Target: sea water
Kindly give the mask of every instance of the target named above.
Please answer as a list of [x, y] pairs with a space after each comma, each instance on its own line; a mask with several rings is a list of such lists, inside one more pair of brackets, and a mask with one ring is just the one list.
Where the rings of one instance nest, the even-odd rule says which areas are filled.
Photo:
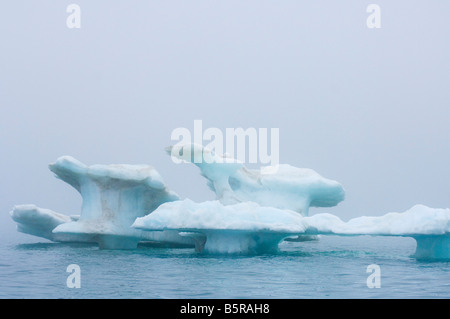
[[[278, 253], [255, 255], [208, 255], [197, 253], [191, 248], [160, 247], [153, 245], [141, 245], [135, 250], [100, 250], [96, 245], [52, 243], [32, 236], [18, 234], [2, 239], [0, 246], [0, 298], [168, 298], [172, 299], [231, 298], [293, 299], [308, 298], [450, 298], [450, 261], [417, 260], [413, 257], [416, 243], [412, 238], [359, 236], [353, 237], [323, 236], [316, 241], [302, 242], [283, 242]], [[75, 275], [67, 267], [74, 264], [78, 266], [79, 288], [70, 288], [68, 277]], [[371, 284], [374, 275], [378, 276], [376, 285]], [[377, 273], [372, 272], [373, 264], [379, 269]]]

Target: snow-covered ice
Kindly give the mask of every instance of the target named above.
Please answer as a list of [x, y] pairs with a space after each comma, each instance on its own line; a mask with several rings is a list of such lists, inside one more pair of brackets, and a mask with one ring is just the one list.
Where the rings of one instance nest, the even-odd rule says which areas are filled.
[[427, 207], [423, 205], [417, 205], [402, 213], [389, 213], [382, 216], [371, 217], [363, 216], [345, 222], [335, 215], [324, 213], [306, 217], [289, 210], [261, 206], [253, 202], [249, 202], [230, 205], [224, 205], [218, 201], [209, 201], [197, 203], [187, 199], [163, 204], [151, 214], [137, 219], [132, 226], [138, 229], [155, 231], [160, 230], [176, 230], [185, 236], [189, 236], [195, 239], [197, 250], [210, 253], [245, 253], [275, 251], [282, 240], [295, 236], [314, 235], [328, 235], [351, 236], [365, 235], [382, 236], [402, 236], [413, 237], [417, 242], [417, 248], [415, 256], [419, 258], [450, 258], [450, 209], [436, 209]]
[[269, 207], [263, 207], [253, 202], [240, 203], [226, 206], [217, 201], [209, 201], [197, 203], [188, 199], [163, 204], [151, 214], [137, 219], [131, 227], [144, 230], [178, 230], [184, 235], [196, 238], [196, 250], [212, 253], [244, 253], [273, 251], [277, 249], [278, 243], [288, 236], [304, 233], [306, 229], [301, 216], [293, 211]]
[[404, 212], [393, 212], [380, 216], [365, 216], [357, 217], [345, 222], [335, 215], [323, 213], [303, 218], [308, 225], [309, 231], [324, 234], [347, 235], [382, 235], [387, 236], [391, 235], [395, 236], [430, 235], [442, 235], [450, 232], [450, 209], [431, 208], [424, 205], [416, 205]]
[[307, 233], [316, 234], [329, 234], [345, 236], [352, 235], [396, 236], [411, 237], [415, 239], [417, 243], [415, 258], [446, 259], [450, 259], [450, 209], [435, 208], [431, 208], [424, 205], [416, 205], [403, 213], [393, 212], [380, 216], [363, 216], [351, 219], [347, 222], [343, 222], [339, 217], [331, 214], [319, 214], [304, 218], [308, 226]]

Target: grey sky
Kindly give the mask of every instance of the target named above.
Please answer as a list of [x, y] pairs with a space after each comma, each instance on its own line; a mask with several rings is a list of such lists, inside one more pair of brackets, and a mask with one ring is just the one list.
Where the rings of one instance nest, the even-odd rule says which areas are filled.
[[[310, 213], [329, 212], [346, 219], [362, 215], [379, 215], [392, 211], [403, 211], [418, 203], [434, 207], [450, 207], [450, 89], [450, 1], [252, 1], [79, 1], [10, 1], [0, 6], [0, 211], [0, 229], [8, 232], [15, 227], [7, 213], [14, 204], [31, 203], [63, 213], [74, 214], [79, 213], [81, 200], [77, 192], [54, 177], [46, 166], [61, 155], [71, 155], [87, 164], [110, 163], [151, 164], [158, 170], [172, 190], [185, 197], [200, 201], [214, 198], [194, 165], [175, 165], [163, 148], [171, 144], [170, 133], [177, 127], [193, 128], [194, 119], [202, 119], [204, 127], [280, 128], [280, 162], [314, 169], [325, 177], [338, 180], [346, 189], [347, 199], [336, 208], [312, 209]], [[71, 2], [81, 6], [81, 29], [68, 29], [66, 8]], [[381, 29], [368, 29], [366, 8], [372, 2], [381, 6]]]

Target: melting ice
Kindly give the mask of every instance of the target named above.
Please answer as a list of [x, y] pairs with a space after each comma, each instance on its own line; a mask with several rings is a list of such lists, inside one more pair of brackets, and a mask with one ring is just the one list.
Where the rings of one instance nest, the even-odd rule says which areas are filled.
[[[83, 202], [79, 216], [69, 216], [31, 205], [16, 205], [10, 213], [17, 226], [18, 231], [55, 241], [95, 242], [103, 249], [134, 249], [139, 242], [147, 241], [190, 246], [203, 253], [250, 253], [275, 252], [282, 240], [300, 240], [317, 235], [357, 236], [361, 235], [413, 237], [417, 243], [415, 257], [421, 258], [450, 259], [450, 209], [440, 209], [417, 205], [402, 213], [388, 213], [382, 216], [362, 216], [345, 222], [335, 215], [324, 213], [308, 216], [309, 207], [333, 207], [344, 199], [345, 193], [341, 183], [323, 177], [313, 170], [286, 165], [267, 166], [257, 170], [247, 168], [236, 160], [217, 155], [200, 145], [186, 144], [167, 149], [170, 154], [198, 166], [208, 185], [216, 195], [216, 200], [196, 203], [189, 199], [182, 199], [165, 184], [161, 176], [153, 167], [145, 165], [94, 165], [88, 166], [69, 156], [62, 157], [48, 167], [56, 177], [71, 185], [81, 194]], [[193, 162], [194, 156], [203, 160]]]

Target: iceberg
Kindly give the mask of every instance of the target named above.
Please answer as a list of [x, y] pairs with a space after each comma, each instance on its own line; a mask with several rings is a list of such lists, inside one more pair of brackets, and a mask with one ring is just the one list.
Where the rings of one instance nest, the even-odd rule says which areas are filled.
[[393, 236], [411, 237], [415, 239], [417, 244], [416, 248], [415, 257], [419, 259], [450, 259], [450, 209], [432, 208], [419, 204], [402, 213], [397, 212], [393, 212], [380, 216], [363, 216], [351, 219], [345, 223], [335, 215], [324, 213], [304, 218], [308, 228], [307, 233], [313, 234], [349, 236], [354, 235]]
[[66, 182], [75, 188], [82, 195], [82, 206], [79, 218], [72, 218], [48, 210], [30, 206], [19, 206], [14, 209], [11, 214], [13, 218], [18, 224], [18, 230], [30, 234], [61, 242], [97, 242], [102, 249], [129, 249], [136, 248], [139, 241], [154, 241], [185, 245], [193, 245], [192, 241], [173, 232], [153, 233], [139, 231], [130, 227], [136, 218], [147, 215], [155, 209], [162, 203], [179, 199], [177, 194], [168, 189], [158, 172], [152, 166], [140, 165], [96, 165], [88, 166], [69, 156], [59, 157], [56, 162], [49, 165], [50, 170], [55, 173], [56, 177]]
[[380, 216], [363, 216], [344, 221], [331, 213], [308, 214], [309, 207], [333, 207], [344, 199], [345, 191], [339, 182], [327, 179], [310, 169], [299, 168], [288, 165], [267, 166], [259, 169], [249, 169], [234, 159], [216, 154], [203, 146], [194, 144], [176, 145], [167, 149], [172, 156], [198, 166], [208, 185], [216, 193], [216, 200], [197, 203], [189, 199], [182, 199], [167, 187], [159, 173], [152, 166], [120, 164], [88, 166], [69, 156], [60, 157], [48, 167], [60, 179], [74, 187], [82, 196], [81, 214], [69, 216], [32, 205], [16, 205], [10, 212], [11, 217], [17, 224], [18, 231], [58, 242], [88, 242], [97, 243], [101, 249], [135, 249], [139, 243], [147, 241], [193, 247], [201, 253], [250, 254], [277, 251], [282, 240], [301, 241], [323, 235], [353, 236], [368, 235], [413, 237], [417, 244], [415, 257], [419, 259], [450, 259], [450, 209], [431, 208], [423, 205], [416, 205], [404, 212], [393, 212]]
[[180, 232], [184, 236], [194, 238], [197, 251], [211, 253], [260, 253], [276, 251], [280, 242], [287, 237], [305, 233], [306, 226], [301, 215], [293, 211], [269, 207], [263, 207], [253, 202], [248, 202], [229, 205], [224, 205], [218, 201], [206, 201], [198, 204], [189, 199], [163, 203], [158, 209], [146, 216], [137, 218], [132, 227], [142, 230], [159, 231], [174, 230]]
[[427, 207], [423, 205], [417, 205], [402, 213], [389, 213], [382, 216], [371, 217], [363, 216], [344, 222], [337, 216], [327, 213], [318, 214], [308, 217], [302, 216], [293, 211], [260, 206], [256, 203], [250, 202], [228, 205], [224, 205], [218, 201], [210, 201], [199, 203], [187, 199], [182, 201], [176, 201], [163, 204], [151, 214], [136, 219], [132, 226], [137, 229], [152, 231], [163, 231], [167, 230], [178, 231], [183, 236], [192, 237], [196, 242], [196, 251], [210, 253], [261, 253], [277, 251], [279, 243], [292, 237], [308, 235], [328, 235], [351, 236], [369, 235], [378, 236], [396, 236], [411, 237], [415, 239], [417, 243], [415, 257], [431, 259], [450, 259], [450, 209], [436, 209]]
[[181, 144], [166, 148], [167, 152], [173, 157], [186, 162], [191, 162], [200, 168], [202, 175], [208, 180], [207, 185], [216, 195], [216, 199], [225, 205], [235, 204], [249, 201], [257, 203], [262, 206], [273, 207], [295, 211], [307, 217], [310, 207], [332, 207], [344, 200], [345, 192], [341, 184], [336, 181], [324, 178], [312, 169], [299, 168], [286, 164], [271, 166], [264, 166], [259, 169], [248, 169], [239, 160], [216, 154], [211, 150], [198, 144], [191, 143]]
[[450, 209], [431, 208], [424, 205], [416, 205], [404, 212], [391, 212], [381, 216], [363, 216], [354, 218], [344, 223], [339, 217], [326, 213], [318, 214], [304, 218], [309, 227], [308, 232], [324, 234], [343, 235], [373, 235], [396, 236], [435, 235], [443, 235], [450, 232]]

